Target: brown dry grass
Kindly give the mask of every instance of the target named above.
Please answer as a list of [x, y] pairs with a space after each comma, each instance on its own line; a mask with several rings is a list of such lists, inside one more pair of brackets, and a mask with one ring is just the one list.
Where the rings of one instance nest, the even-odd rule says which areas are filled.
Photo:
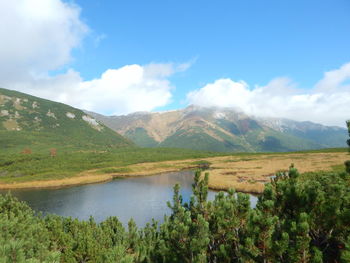
[[259, 193], [263, 191], [265, 183], [270, 181], [270, 177], [279, 171], [287, 170], [289, 166], [293, 163], [300, 172], [323, 171], [332, 170], [332, 166], [343, 164], [345, 160], [349, 159], [349, 154], [345, 153], [304, 153], [282, 154], [266, 155], [243, 157], [228, 157], [208, 158], [207, 160], [213, 163], [213, 170], [210, 171], [209, 183], [209, 187], [213, 189], [227, 190], [229, 188], [234, 188], [238, 191], [242, 192]]
[[[200, 160], [206, 160], [212, 163], [212, 169], [208, 171], [210, 173], [209, 182], [209, 188], [216, 190], [227, 190], [233, 187], [236, 191], [250, 193], [262, 193], [264, 189], [264, 184], [270, 181], [270, 177], [279, 171], [287, 170], [289, 166], [293, 163], [300, 172], [323, 171], [332, 170], [332, 166], [343, 164], [345, 160], [349, 159], [349, 155], [344, 152], [338, 153], [303, 153], [256, 155], [243, 156], [230, 156], [206, 158]], [[110, 175], [114, 177], [127, 176], [144, 176], [183, 170], [194, 168], [193, 162], [199, 161], [195, 159], [187, 159], [189, 160], [158, 162], [152, 163], [142, 163], [128, 166], [129, 172], [111, 173]]]
[[44, 188], [58, 188], [78, 185], [98, 183], [108, 181], [113, 179], [113, 177], [112, 176], [107, 174], [103, 175], [90, 175], [92, 174], [86, 175], [87, 174], [83, 175], [61, 179], [54, 180], [36, 181], [27, 182], [13, 183], [12, 184], [6, 183], [0, 183], [0, 189], [23, 189]]
[[[289, 166], [293, 163], [300, 172], [323, 171], [332, 170], [332, 166], [342, 164], [350, 158], [347, 152], [337, 152], [335, 153], [302, 153], [280, 154], [253, 155], [239, 156], [230, 156], [206, 158], [202, 158], [199, 160], [206, 160], [212, 163], [210, 172], [209, 183], [209, 188], [217, 190], [227, 190], [232, 187], [237, 191], [251, 193], [262, 193], [265, 183], [270, 181], [270, 177], [280, 170], [287, 170]], [[93, 170], [85, 171], [73, 177], [55, 180], [25, 182], [9, 184], [0, 184], [0, 189], [31, 188], [38, 188], [61, 187], [109, 181], [117, 177], [123, 177], [146, 176], [183, 170], [187, 170], [195, 168], [194, 162], [198, 161], [198, 159], [187, 159], [189, 160], [170, 161], [136, 164], [123, 167], [111, 167], [121, 171], [106, 173], [101, 170]], [[119, 168], [127, 168], [125, 170]]]
[[3, 122], [3, 126], [8, 130], [17, 130], [19, 127], [17, 121], [13, 119], [9, 119]]

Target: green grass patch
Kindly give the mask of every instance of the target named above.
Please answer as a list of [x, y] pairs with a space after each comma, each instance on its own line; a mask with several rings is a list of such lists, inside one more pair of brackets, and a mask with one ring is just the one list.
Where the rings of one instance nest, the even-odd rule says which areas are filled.
[[[58, 179], [64, 177], [69, 177], [74, 176], [83, 171], [94, 169], [104, 169], [105, 173], [122, 171], [128, 165], [146, 162], [156, 162], [172, 160], [178, 160], [211, 157], [225, 155], [221, 153], [205, 152], [183, 149], [157, 148], [123, 148], [105, 151], [95, 151], [57, 152], [57, 156], [53, 157], [43, 153], [29, 154], [0, 154], [0, 182], [17, 182], [39, 180]], [[107, 170], [109, 169], [117, 169], [115, 170]]]
[[345, 165], [333, 165], [335, 166], [331, 166], [332, 170], [333, 171], [339, 173], [345, 172]]

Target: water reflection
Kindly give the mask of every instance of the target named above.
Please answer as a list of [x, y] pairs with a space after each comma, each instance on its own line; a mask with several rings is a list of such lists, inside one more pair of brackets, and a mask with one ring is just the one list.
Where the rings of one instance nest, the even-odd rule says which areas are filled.
[[[172, 200], [173, 190], [173, 186], [178, 182], [181, 186], [181, 193], [185, 202], [188, 202], [192, 192], [191, 188], [193, 181], [193, 172], [188, 171], [159, 175], [115, 180], [107, 183], [88, 185], [59, 189], [11, 190], [12, 194], [22, 200], [27, 202], [34, 210], [45, 213], [52, 213], [64, 216], [69, 216], [80, 219], [85, 220], [92, 216], [99, 222], [104, 220], [109, 216], [116, 216], [126, 225], [128, 221], [132, 216], [138, 225], [143, 226], [153, 218], [159, 221], [163, 221], [164, 215], [170, 212], [165, 202]], [[216, 192], [210, 190], [208, 199], [213, 200]], [[252, 207], [256, 205], [256, 197], [251, 196]]]

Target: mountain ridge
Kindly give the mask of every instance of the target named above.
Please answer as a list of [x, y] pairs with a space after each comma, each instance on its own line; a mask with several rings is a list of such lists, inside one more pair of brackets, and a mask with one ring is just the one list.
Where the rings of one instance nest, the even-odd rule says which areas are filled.
[[190, 148], [200, 150], [229, 151], [288, 151], [316, 149], [334, 147], [345, 147], [346, 129], [336, 126], [328, 126], [308, 121], [300, 122], [288, 119], [254, 117], [230, 108], [221, 108], [215, 107], [207, 108], [192, 105], [184, 109], [161, 112], [137, 112], [126, 115], [116, 116], [106, 116], [92, 112], [88, 112], [107, 126], [133, 141], [137, 145], [145, 147], [173, 147]]

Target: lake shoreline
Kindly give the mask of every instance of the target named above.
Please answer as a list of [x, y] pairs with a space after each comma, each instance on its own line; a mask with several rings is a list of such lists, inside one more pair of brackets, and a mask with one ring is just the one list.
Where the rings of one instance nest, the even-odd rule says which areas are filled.
[[235, 189], [238, 192], [253, 194], [260, 194], [264, 191], [264, 187], [266, 183], [270, 182], [270, 177], [279, 171], [287, 170], [292, 162], [300, 172], [330, 171], [334, 165], [342, 165], [348, 158], [348, 153], [293, 153], [287, 154], [262, 155], [251, 157], [231, 156], [215, 157], [169, 161], [140, 163], [124, 166], [108, 167], [82, 171], [70, 177], [57, 179], [39, 180], [6, 183], [0, 181], [0, 190], [31, 189], [49, 189], [71, 187], [81, 185], [103, 183], [118, 178], [138, 177], [151, 176], [167, 173], [194, 170], [199, 168], [198, 162], [206, 162], [210, 164], [210, 169], [203, 172], [209, 172], [209, 189], [217, 191], [226, 191], [231, 188]]
[[[110, 174], [102, 175], [91, 175], [71, 177], [62, 179], [51, 180], [39, 181], [34, 181], [15, 183], [0, 183], [0, 190], [21, 190], [44, 189], [57, 189], [66, 188], [84, 185], [93, 184], [106, 183], [116, 179], [122, 179], [143, 177], [154, 176], [175, 172], [188, 171], [192, 171], [190, 170], [177, 169], [179, 170], [168, 170], [152, 174], [149, 173], [145, 174], [120, 174], [114, 175]], [[229, 190], [229, 186], [228, 188], [212, 186], [209, 185], [209, 189], [215, 191], [225, 191]], [[250, 194], [261, 194], [263, 191], [242, 191], [238, 189], [235, 191]]]
[[[108, 182], [53, 189], [41, 189], [11, 190], [10, 194], [19, 200], [25, 202], [35, 211], [43, 215], [52, 214], [56, 214], [65, 217], [69, 217], [76, 218], [80, 220], [88, 220], [92, 215], [98, 224], [112, 216], [117, 217], [126, 228], [131, 217], [133, 218], [138, 226], [143, 227], [153, 219], [163, 223], [164, 215], [169, 215], [171, 211], [166, 202], [172, 200], [174, 192], [173, 188], [175, 184], [179, 184], [181, 188], [180, 193], [183, 198], [183, 202], [190, 202], [192, 193], [192, 185], [194, 181], [193, 175], [194, 171], [181, 171], [151, 176], [136, 176], [123, 179], [116, 179]], [[208, 199], [213, 201], [218, 192], [216, 191], [208, 190]], [[251, 199], [253, 208], [257, 201], [257, 197], [252, 195]], [[9, 191], [0, 191], [0, 195], [6, 195]]]
[[40, 180], [15, 183], [0, 183], [0, 190], [8, 190], [31, 189], [56, 189], [84, 185], [91, 184], [95, 184], [109, 182], [115, 179], [133, 178], [159, 175], [174, 172], [185, 171], [180, 169], [178, 170], [166, 170], [162, 172], [153, 173], [153, 174], [148, 173], [142, 174], [99, 174], [95, 175], [89, 174], [92, 172], [87, 172], [88, 175], [68, 177], [68, 178], [49, 180]]

